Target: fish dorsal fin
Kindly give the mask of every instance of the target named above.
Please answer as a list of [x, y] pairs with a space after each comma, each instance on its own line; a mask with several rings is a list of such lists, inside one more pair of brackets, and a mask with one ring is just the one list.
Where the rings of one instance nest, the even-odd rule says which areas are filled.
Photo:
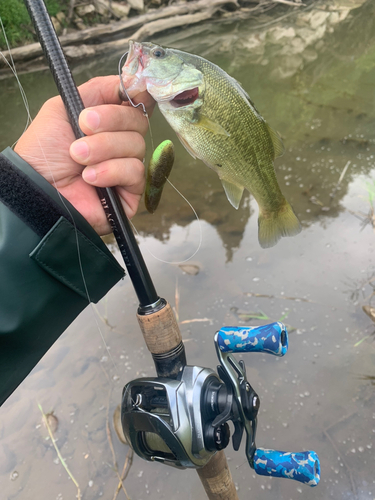
[[221, 179], [221, 181], [227, 197], [232, 206], [236, 209], [238, 209], [242, 196], [244, 188], [244, 187], [236, 185], [225, 180]]
[[198, 121], [196, 125], [210, 131], [211, 132], [217, 135], [222, 135], [228, 137], [230, 136], [230, 133], [226, 131], [223, 127], [206, 116], [204, 115], [199, 115], [199, 117]]
[[274, 149], [274, 159], [283, 155], [285, 151], [285, 148], [281, 138], [280, 138], [279, 134], [275, 131], [266, 123], [266, 126], [271, 138]]
[[195, 159], [197, 158], [196, 154], [195, 153], [191, 148], [187, 142], [181, 135], [176, 132], [176, 134], [181, 143], [185, 148], [190, 155]]

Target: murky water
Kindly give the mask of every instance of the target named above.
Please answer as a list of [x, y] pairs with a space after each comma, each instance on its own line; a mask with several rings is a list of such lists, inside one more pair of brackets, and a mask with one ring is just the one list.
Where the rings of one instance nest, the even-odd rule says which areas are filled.
[[[199, 267], [198, 275], [185, 274], [178, 265], [169, 265], [156, 260], [149, 252], [166, 261], [182, 261], [194, 252], [199, 242], [199, 225], [185, 201], [167, 184], [159, 211], [152, 217], [142, 208], [134, 220], [140, 244], [159, 293], [174, 304], [176, 283], [180, 292], [179, 320], [206, 320], [181, 324], [189, 362], [214, 368], [217, 364], [212, 340], [214, 332], [222, 325], [265, 323], [251, 317], [265, 315], [271, 320], [283, 319], [290, 327], [290, 347], [285, 359], [255, 354], [244, 357], [250, 381], [262, 398], [257, 445], [284, 450], [315, 449], [321, 458], [322, 478], [320, 485], [312, 489], [291, 481], [257, 477], [246, 463], [243, 447], [236, 453], [229, 447], [227, 453], [240, 499], [290, 500], [323, 498], [369, 500], [375, 499], [375, 387], [365, 376], [375, 376], [374, 325], [361, 306], [371, 303], [375, 234], [369, 221], [370, 200], [375, 188], [375, 2], [335, 1], [330, 11], [321, 10], [321, 3], [274, 23], [277, 12], [260, 19], [202, 26], [156, 39], [160, 43], [200, 54], [223, 67], [242, 83], [265, 118], [285, 138], [286, 154], [275, 163], [279, 182], [304, 226], [301, 235], [280, 241], [276, 247], [262, 251], [257, 242], [257, 205], [249, 196], [245, 196], [237, 212], [228, 204], [217, 176], [200, 162], [195, 162], [177, 142], [177, 161], [170, 179], [198, 210], [204, 243], [192, 263]], [[118, 483], [105, 425], [120, 400], [122, 385], [136, 376], [155, 374], [153, 366], [135, 320], [136, 298], [128, 279], [123, 280], [95, 309], [89, 307], [69, 328], [0, 411], [0, 478], [2, 497], [10, 499], [74, 498], [77, 490], [59, 461], [43, 426], [37, 403], [58, 417], [57, 443], [85, 498], [113, 498]], [[164, 499], [196, 500], [205, 498], [195, 471], [177, 471], [158, 464], [149, 464], [135, 457], [125, 485], [131, 500]], [[0, 105], [2, 117], [1, 148], [14, 142], [24, 125], [25, 114], [13, 79], [1, 82]], [[56, 93], [48, 72], [21, 76], [33, 113], [48, 96]], [[73, 69], [77, 81], [115, 71], [118, 56]], [[155, 142], [175, 136], [157, 111], [152, 120]], [[112, 438], [120, 472], [128, 449]], [[100, 337], [98, 325], [110, 349], [111, 361]], [[339, 178], [347, 164], [346, 173], [338, 186]]]

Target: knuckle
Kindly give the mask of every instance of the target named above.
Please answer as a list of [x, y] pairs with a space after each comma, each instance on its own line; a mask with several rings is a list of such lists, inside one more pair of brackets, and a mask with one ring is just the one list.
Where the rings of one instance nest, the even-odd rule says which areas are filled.
[[137, 178], [142, 179], [145, 177], [145, 166], [142, 161], [138, 160], [139, 159], [134, 159], [132, 167]]
[[136, 133], [135, 136], [135, 146], [138, 153], [141, 154], [142, 158], [144, 157], [146, 149], [146, 145], [144, 137], [139, 133]]

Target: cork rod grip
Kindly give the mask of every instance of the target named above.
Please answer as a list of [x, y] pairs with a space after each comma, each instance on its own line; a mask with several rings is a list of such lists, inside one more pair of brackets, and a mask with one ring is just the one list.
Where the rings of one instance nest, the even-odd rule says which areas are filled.
[[137, 318], [147, 346], [150, 352], [157, 355], [169, 352], [176, 348], [182, 341], [180, 330], [172, 309], [170, 305], [167, 302], [164, 307], [156, 312], [144, 315], [137, 314]]
[[206, 493], [209, 500], [238, 500], [238, 496], [234, 484], [223, 449], [214, 455], [208, 463], [202, 468], [197, 470], [199, 476]]

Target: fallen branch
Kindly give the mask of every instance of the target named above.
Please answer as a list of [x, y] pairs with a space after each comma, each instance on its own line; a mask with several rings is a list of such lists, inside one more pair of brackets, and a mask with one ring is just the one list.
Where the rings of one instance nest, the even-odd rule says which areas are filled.
[[157, 20], [144, 25], [129, 37], [119, 40], [93, 45], [87, 45], [64, 47], [64, 54], [71, 60], [87, 57], [120, 49], [125, 51], [129, 40], [142, 41], [154, 35], [176, 27], [192, 25], [210, 19], [221, 9], [224, 4], [232, 3], [233, 5], [237, 5], [237, 0], [232, 0], [229, 2], [226, 0], [214, 0], [213, 4], [207, 9], [202, 12], [180, 16], [176, 16]]
[[112, 500], [116, 500], [118, 493], [119, 493], [128, 474], [132, 465], [134, 453], [132, 449], [129, 447], [128, 453], [127, 453], [123, 468], [119, 482], [113, 498]]
[[330, 203], [332, 202], [339, 187], [339, 186], [345, 175], [347, 170], [351, 163], [350, 159], [346, 164], [342, 172], [341, 173], [338, 181], [330, 196]]
[[[121, 21], [95, 27], [62, 36], [58, 39], [63, 47], [72, 46], [79, 44], [83, 42], [88, 43], [93, 42], [104, 38], [109, 39], [119, 35], [128, 36], [127, 41], [135, 30], [141, 30], [154, 21], [166, 18], [170, 18], [174, 19], [179, 16], [191, 15], [198, 12], [213, 9], [216, 11], [225, 6], [239, 7], [237, 0], [199, 0], [191, 2], [180, 3], [155, 10], [152, 10], [147, 13]], [[43, 55], [43, 53], [39, 43], [35, 43], [12, 49], [12, 55], [15, 62], [20, 61], [25, 61], [39, 57]], [[82, 50], [82, 57], [97, 53], [86, 48]], [[10, 60], [9, 52], [4, 50], [4, 56]], [[99, 47], [104, 44], [101, 44], [91, 48]], [[0, 67], [4, 65], [0, 60]], [[118, 46], [115, 43], [114, 47]]]
[[123, 481], [122, 476], [124, 471], [123, 470], [121, 477], [118, 470], [118, 468], [116, 456], [114, 449], [112, 440], [110, 427], [109, 422], [109, 412], [111, 391], [110, 391], [108, 399], [107, 411], [106, 420], [106, 428], [107, 438], [110, 448], [112, 456], [113, 464], [114, 469], [119, 480], [120, 489], [115, 493], [115, 498], [122, 487], [122, 489], [127, 499], [127, 500], [131, 500], [130, 499], [123, 483]]
[[51, 429], [48, 422], [47, 416], [44, 412], [41, 405], [39, 403], [38, 406], [41, 412], [43, 417], [43, 421], [46, 427], [49, 434], [50, 438], [57, 453], [59, 459], [61, 463], [77, 488], [77, 496], [78, 500], [81, 500], [81, 494], [80, 487], [78, 483], [69, 469], [58, 448]]

